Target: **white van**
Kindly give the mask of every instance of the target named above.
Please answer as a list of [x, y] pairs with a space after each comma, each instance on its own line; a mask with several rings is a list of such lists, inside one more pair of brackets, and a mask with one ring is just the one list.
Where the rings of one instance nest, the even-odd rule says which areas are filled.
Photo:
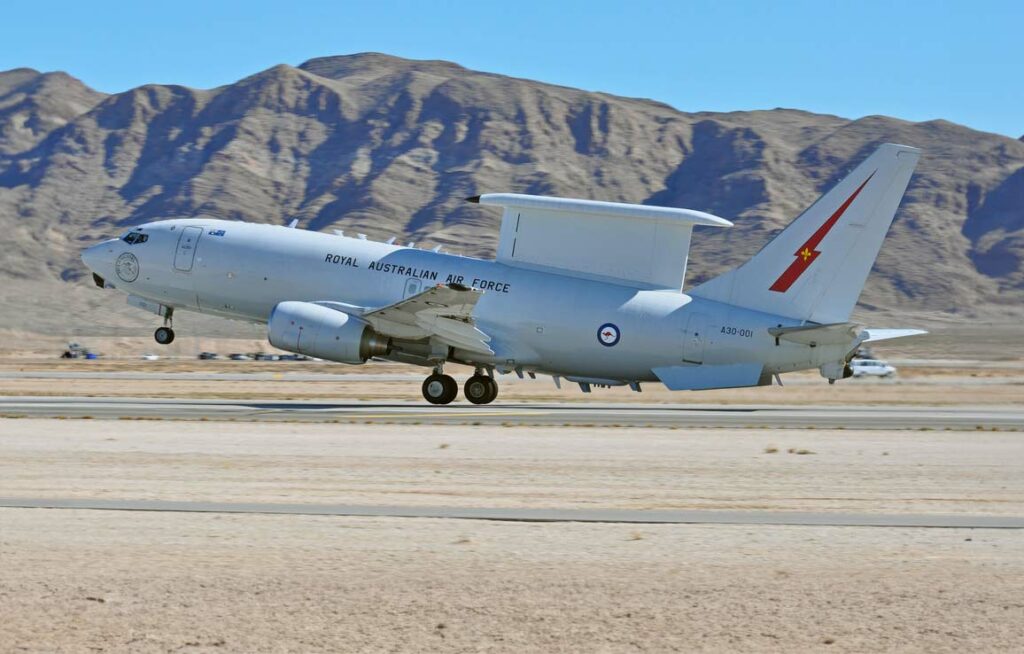
[[853, 377], [876, 376], [886, 378], [891, 376], [895, 373], [896, 369], [885, 361], [874, 359], [854, 359], [849, 363], [853, 372]]

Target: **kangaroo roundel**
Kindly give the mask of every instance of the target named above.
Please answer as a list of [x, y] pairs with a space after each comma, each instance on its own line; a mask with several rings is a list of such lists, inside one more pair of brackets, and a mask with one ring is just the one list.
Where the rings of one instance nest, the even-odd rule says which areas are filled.
[[599, 342], [603, 345], [609, 347], [616, 345], [619, 341], [621, 336], [619, 328], [615, 325], [611, 323], [605, 323], [598, 329], [597, 336]]

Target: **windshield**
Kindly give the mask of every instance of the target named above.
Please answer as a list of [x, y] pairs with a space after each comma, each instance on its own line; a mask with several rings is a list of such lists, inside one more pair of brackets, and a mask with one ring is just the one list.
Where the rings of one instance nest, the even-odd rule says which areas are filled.
[[143, 233], [137, 232], [129, 232], [123, 236], [121, 240], [122, 240], [130, 245], [147, 242], [148, 238], [148, 235]]

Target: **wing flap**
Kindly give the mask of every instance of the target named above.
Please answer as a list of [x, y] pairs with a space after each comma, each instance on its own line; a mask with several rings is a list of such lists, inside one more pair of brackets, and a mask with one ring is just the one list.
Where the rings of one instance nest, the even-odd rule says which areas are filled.
[[488, 354], [494, 354], [489, 344], [491, 337], [476, 327], [471, 313], [484, 291], [456, 284], [435, 286], [391, 305], [363, 312], [360, 317], [380, 333], [396, 338], [415, 340], [429, 338], [434, 338], [455, 347]]

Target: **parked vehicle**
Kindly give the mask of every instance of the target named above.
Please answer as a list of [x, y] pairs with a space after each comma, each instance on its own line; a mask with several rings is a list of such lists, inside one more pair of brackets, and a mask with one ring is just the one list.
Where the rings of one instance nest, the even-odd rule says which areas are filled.
[[850, 362], [850, 366], [853, 372], [853, 377], [876, 376], [886, 378], [890, 377], [896, 372], [896, 368], [884, 361], [876, 359], [854, 359]]
[[81, 358], [90, 359], [97, 359], [100, 355], [91, 351], [87, 348], [83, 347], [76, 342], [70, 342], [65, 350], [61, 354], [61, 359], [77, 359]]
[[240, 353], [231, 353], [228, 358], [234, 361], [247, 361], [252, 359], [249, 355]]
[[217, 360], [221, 358], [217, 353], [209, 352], [202, 352], [198, 355], [198, 359], [203, 360]]

